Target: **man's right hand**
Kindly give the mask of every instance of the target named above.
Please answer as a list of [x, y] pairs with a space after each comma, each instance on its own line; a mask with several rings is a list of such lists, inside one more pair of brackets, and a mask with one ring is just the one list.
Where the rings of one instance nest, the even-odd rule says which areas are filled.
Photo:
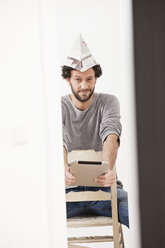
[[65, 187], [67, 188], [71, 183], [75, 182], [75, 177], [70, 173], [70, 169], [68, 168], [69, 169], [65, 171]]

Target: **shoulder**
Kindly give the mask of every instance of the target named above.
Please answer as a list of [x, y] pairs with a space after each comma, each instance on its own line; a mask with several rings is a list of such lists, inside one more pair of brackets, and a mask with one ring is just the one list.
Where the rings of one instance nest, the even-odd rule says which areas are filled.
[[61, 105], [62, 109], [68, 107], [70, 105], [69, 96], [70, 95], [64, 95], [66, 96], [62, 96], [61, 99]]
[[101, 105], [106, 107], [108, 105], [112, 105], [116, 104], [119, 105], [119, 101], [117, 97], [115, 95], [103, 93], [96, 93], [97, 99], [97, 100]]
[[69, 95], [64, 95], [66, 96], [62, 96], [61, 99], [61, 105], [62, 115], [64, 119], [64, 116], [68, 115], [68, 112], [69, 114], [71, 107], [70, 109]]
[[62, 96], [61, 99], [61, 103], [64, 104], [62, 103], [67, 103], [68, 101], [68, 95], [64, 95], [66, 96]]

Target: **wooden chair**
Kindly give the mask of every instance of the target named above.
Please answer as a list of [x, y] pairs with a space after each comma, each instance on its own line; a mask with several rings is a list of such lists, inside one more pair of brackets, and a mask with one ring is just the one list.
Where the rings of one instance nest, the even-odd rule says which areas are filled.
[[[101, 191], [92, 192], [94, 191], [74, 192], [72, 191], [66, 194], [66, 202], [89, 201], [100, 201], [111, 200], [112, 210], [112, 218], [108, 217], [100, 216], [89, 216], [87, 217], [81, 216], [69, 218], [67, 220], [67, 227], [70, 228], [90, 227], [101, 226], [113, 226], [113, 236], [97, 236], [75, 237], [68, 237], [68, 247], [74, 247], [74, 243], [79, 243], [110, 242], [114, 242], [114, 248], [124, 248], [124, 242], [122, 229], [122, 225], [118, 221], [117, 198], [117, 187], [116, 180], [111, 189], [111, 193], [107, 193], [100, 190]], [[68, 162], [79, 160], [102, 161], [102, 152], [96, 152], [92, 150], [87, 150], [85, 151], [74, 151], [68, 154]], [[115, 174], [115, 167], [114, 172]], [[116, 179], [116, 174], [115, 177]]]

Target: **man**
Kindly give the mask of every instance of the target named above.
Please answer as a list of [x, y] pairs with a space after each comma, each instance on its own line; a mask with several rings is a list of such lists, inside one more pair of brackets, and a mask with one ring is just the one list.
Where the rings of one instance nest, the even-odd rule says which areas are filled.
[[[62, 97], [63, 136], [65, 173], [66, 194], [71, 190], [77, 191], [90, 190], [99, 190], [110, 191], [110, 187], [114, 182], [114, 175], [112, 170], [116, 160], [120, 139], [121, 131], [120, 114], [119, 103], [116, 97], [112, 95], [99, 93], [94, 93], [95, 85], [98, 79], [102, 74], [102, 70], [99, 64], [97, 64], [81, 35], [80, 35], [76, 41], [70, 55], [67, 59], [62, 68], [62, 77], [67, 80], [68, 83], [71, 88], [72, 94]], [[70, 185], [75, 181], [75, 177], [70, 173], [67, 158], [67, 153], [76, 150], [86, 150], [90, 149], [103, 152], [103, 161], [107, 161], [109, 164], [109, 168], [106, 174], [102, 175], [95, 179], [95, 182], [103, 187], [79, 187], [71, 188]], [[87, 214], [91, 213], [100, 215], [111, 216], [110, 201], [106, 201], [104, 202], [85, 202], [67, 203], [67, 216], [70, 217], [82, 214]], [[119, 185], [117, 189], [118, 199], [119, 221], [129, 227], [128, 212], [128, 205], [127, 194]]]

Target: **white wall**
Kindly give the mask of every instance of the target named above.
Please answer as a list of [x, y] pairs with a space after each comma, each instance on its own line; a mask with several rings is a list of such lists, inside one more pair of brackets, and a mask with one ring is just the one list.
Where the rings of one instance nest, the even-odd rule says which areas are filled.
[[38, 16], [36, 15], [38, 10], [38, 5], [37, 1], [12, 1], [7, 0], [0, 3], [0, 66], [1, 70], [0, 77], [0, 114], [1, 112], [0, 147], [1, 156], [0, 161], [0, 193], [0, 247], [48, 247], [47, 198], [45, 156], [45, 148], [43, 118], [43, 98], [41, 84], [41, 75], [38, 24]]
[[46, 135], [47, 153], [47, 162], [46, 166], [48, 171], [48, 201], [49, 225], [50, 243], [50, 247], [63, 247], [63, 248], [67, 247], [66, 236], [66, 219], [65, 198], [64, 175], [64, 171], [62, 137], [62, 132], [61, 101], [61, 89], [59, 81], [60, 81], [58, 52], [57, 39], [57, 34], [56, 13], [56, 2], [52, 0], [43, 0], [40, 6], [39, 11], [40, 29], [41, 51], [41, 63], [42, 73], [44, 92], [43, 96], [44, 100], [44, 112]]
[[[126, 243], [126, 247], [140, 247], [139, 230], [139, 217], [137, 181], [136, 139], [135, 130], [135, 119], [133, 66], [132, 21], [132, 17], [131, 0], [89, 0], [82, 1], [78, 0], [57, 0], [57, 16], [60, 62], [61, 66], [79, 33], [81, 33], [85, 40], [89, 48], [92, 52], [95, 58], [101, 65], [103, 69], [103, 76], [99, 78], [96, 87], [96, 92], [105, 92], [116, 95], [120, 101], [121, 109], [121, 120], [123, 128], [121, 139], [121, 144], [118, 155], [117, 166], [118, 177], [122, 180], [124, 187], [128, 192], [129, 198], [130, 230], [124, 227], [124, 232]], [[70, 89], [66, 83], [67, 82], [61, 80], [63, 95], [69, 93]]]
[[[84, 1], [78, 0], [56, 0], [57, 4], [57, 16], [59, 44], [60, 64], [62, 64], [68, 53], [72, 47], [79, 33], [81, 33], [85, 40], [89, 48], [93, 54], [96, 60], [100, 63], [103, 68], [103, 76], [99, 80], [96, 86], [96, 91], [107, 92], [107, 84], [109, 92], [117, 95], [119, 90], [120, 80], [121, 61], [120, 40], [120, 0], [89, 0], [91, 1], [85, 0]], [[64, 94], [69, 92], [69, 89], [64, 82], [62, 82]]]
[[122, 113], [122, 123], [123, 127], [122, 140], [120, 155], [118, 159], [118, 167], [122, 165], [119, 171], [119, 176], [123, 177], [123, 182], [128, 192], [129, 202], [130, 229], [131, 230], [125, 229], [126, 238], [129, 245], [128, 247], [141, 247], [140, 235], [139, 204], [138, 180], [137, 157], [137, 153], [136, 124], [135, 101], [134, 76], [134, 71], [133, 48], [133, 34], [132, 25], [133, 27], [132, 18], [132, 4], [131, 0], [121, 0], [121, 14], [120, 18], [121, 22], [121, 74], [120, 97], [120, 101]]
[[[65, 213], [64, 192], [62, 151], [61, 133], [60, 110], [60, 95], [56, 89], [57, 83], [55, 76], [55, 64], [57, 59], [56, 44], [52, 43], [55, 39], [56, 29], [54, 1], [22, 0], [2, 0], [0, 3], [0, 107], [0, 178], [0, 247], [5, 248], [29, 248], [66, 247], [65, 230]], [[49, 105], [54, 104], [54, 109], [49, 112]], [[54, 87], [50, 86], [53, 81]], [[57, 100], [52, 102], [53, 98]], [[49, 51], [48, 46], [51, 46]]]

